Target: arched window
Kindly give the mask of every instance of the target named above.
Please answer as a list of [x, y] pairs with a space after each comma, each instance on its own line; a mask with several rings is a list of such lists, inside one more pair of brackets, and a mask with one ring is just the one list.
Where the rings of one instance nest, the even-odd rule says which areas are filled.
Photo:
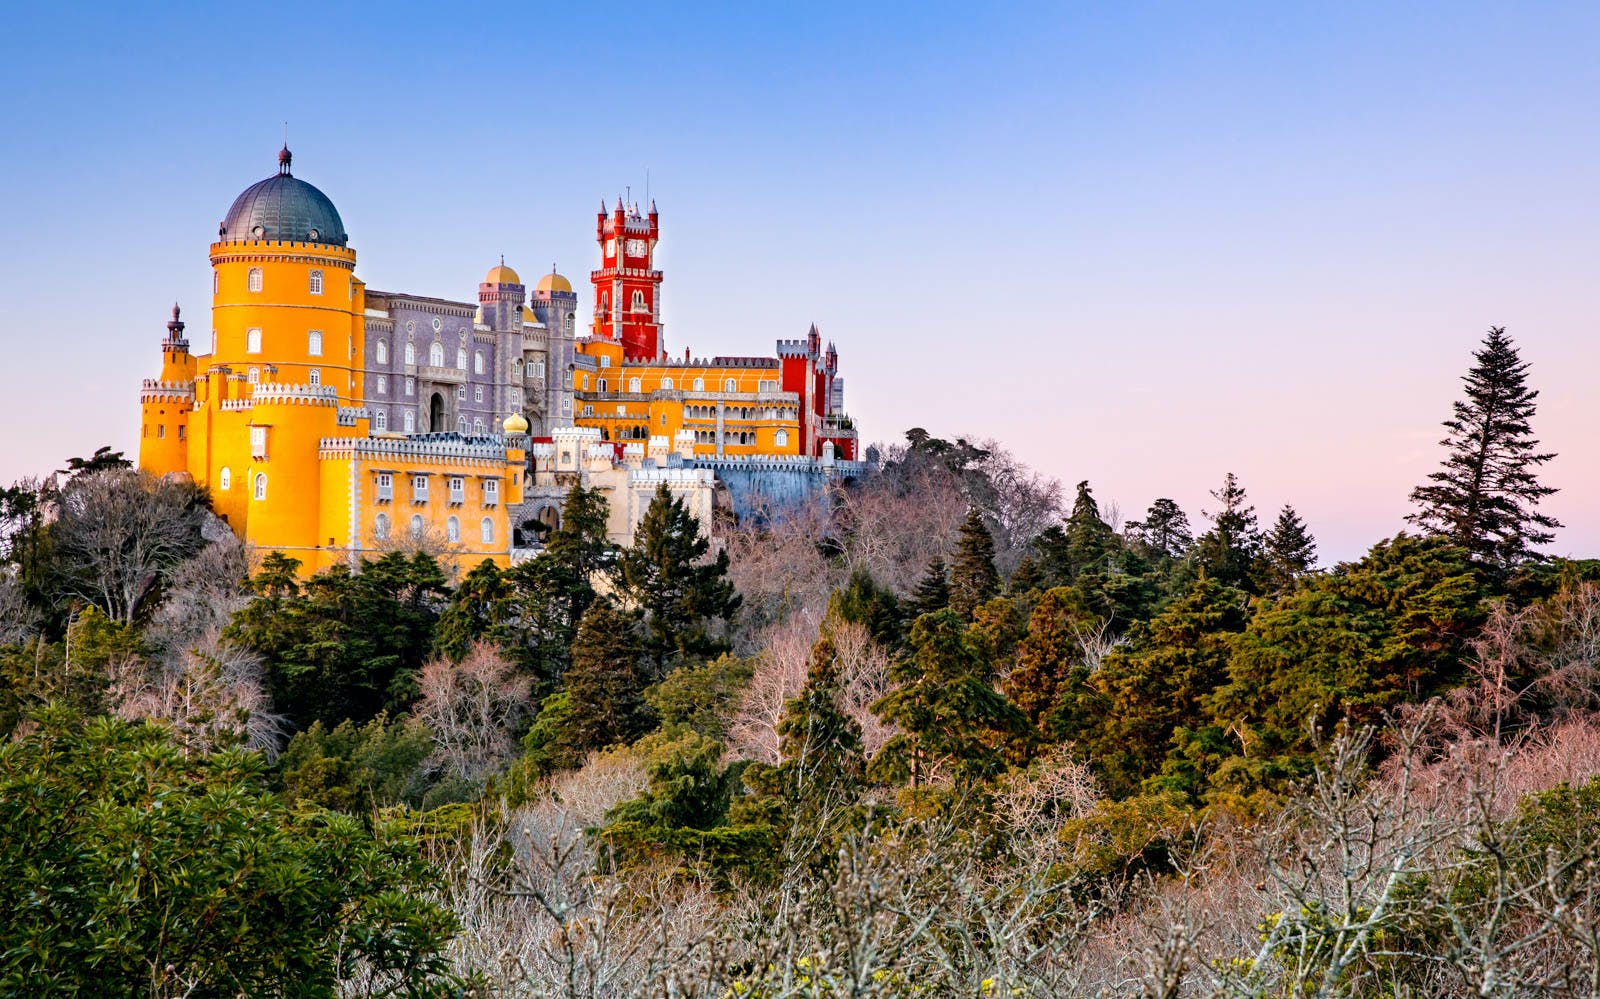
[[629, 378], [628, 389], [629, 393], [641, 393], [641, 379], [637, 377]]
[[312, 386], [321, 386], [321, 378], [320, 369], [309, 369], [308, 376], [308, 383]]
[[474, 385], [474, 402], [480, 403], [483, 402], [483, 385]]
[[254, 485], [253, 492], [255, 500], [260, 501], [266, 499], [267, 487], [267, 477], [265, 473], [257, 473], [253, 481]]
[[494, 542], [494, 526], [492, 518], [484, 517], [481, 522], [481, 539], [483, 544], [490, 544]]
[[603, 291], [600, 304], [600, 311], [603, 313], [607, 311], [609, 307], [609, 294]]
[[632, 311], [637, 312], [641, 312], [646, 311], [644, 292], [637, 290], [633, 292], [632, 303]]
[[375, 362], [381, 365], [385, 365], [389, 363], [388, 347], [386, 341], [381, 339], [375, 342]]
[[468, 429], [468, 419], [465, 415], [458, 417], [458, 432], [465, 434]]
[[473, 431], [477, 434], [483, 434], [486, 428], [483, 419], [475, 419], [473, 422]]
[[447, 541], [454, 543], [460, 541], [460, 527], [459, 518], [452, 516], [447, 519]]
[[247, 284], [249, 292], [258, 292], [262, 291], [263, 285], [263, 277], [261, 268], [250, 268], [248, 273]]
[[261, 353], [262, 349], [262, 333], [260, 328], [251, 328], [247, 330], [246, 339], [246, 353]]
[[379, 409], [375, 412], [374, 419], [375, 430], [386, 431], [388, 427], [387, 411], [384, 409]]
[[376, 388], [377, 394], [387, 395], [388, 391], [388, 381], [386, 376], [380, 375], [376, 381]]
[[694, 379], [692, 387], [694, 391], [704, 391], [704, 379], [698, 377]]
[[381, 541], [385, 541], [389, 538], [390, 530], [390, 522], [389, 518], [386, 514], [380, 513], [374, 518], [374, 535], [377, 540]]
[[474, 373], [482, 375], [485, 371], [485, 361], [483, 353], [480, 350], [474, 353]]
[[574, 333], [575, 327], [575, 315], [569, 313], [566, 317], [566, 333], [570, 335]]
[[261, 373], [259, 367], [250, 367], [247, 372], [247, 380], [249, 384], [254, 385], [259, 384]]
[[413, 396], [415, 393], [415, 377], [407, 376], [404, 383], [405, 393], [408, 396]]
[[514, 380], [520, 380], [522, 377], [523, 367], [521, 359], [514, 359], [512, 366], [512, 376]]
[[439, 342], [435, 341], [429, 347], [428, 363], [432, 366], [437, 367], [442, 367], [444, 362], [444, 351], [442, 346]]
[[603, 393], [608, 390], [608, 380], [604, 378], [600, 378], [598, 381], [598, 391]]
[[416, 362], [416, 352], [414, 343], [406, 342], [404, 349], [404, 363], [408, 365], [414, 365]]
[[419, 540], [423, 537], [424, 529], [423, 517], [419, 514], [412, 516], [410, 523], [410, 529], [411, 537], [415, 540]]
[[737, 383], [736, 379], [730, 378], [725, 380], [724, 387], [724, 392], [732, 393], [737, 391]]
[[662, 379], [661, 386], [661, 390], [672, 390], [674, 387], [674, 380], [670, 377], [666, 377]]
[[313, 330], [308, 332], [308, 345], [307, 349], [310, 356], [321, 356], [323, 347], [322, 340], [322, 332]]
[[415, 423], [416, 415], [414, 411], [408, 409], [404, 411], [403, 424], [404, 432], [408, 434], [415, 432]]
[[313, 269], [309, 271], [309, 293], [313, 295], [321, 295], [323, 292], [323, 271], [319, 269]]
[[464, 372], [467, 370], [467, 350], [463, 347], [458, 347], [456, 354], [456, 368]]
[[231, 490], [231, 471], [229, 467], [225, 466], [220, 469], [218, 480], [218, 487], [220, 491], [227, 491]]

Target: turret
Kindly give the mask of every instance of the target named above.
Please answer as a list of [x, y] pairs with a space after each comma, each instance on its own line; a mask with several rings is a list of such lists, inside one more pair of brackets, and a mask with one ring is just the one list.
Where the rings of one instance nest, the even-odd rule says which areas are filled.
[[196, 364], [189, 350], [178, 305], [174, 304], [171, 319], [166, 325], [167, 333], [162, 342], [162, 367], [159, 379], [144, 379], [141, 390], [141, 432], [139, 456], [139, 467], [158, 476], [188, 472], [188, 427], [194, 407]]

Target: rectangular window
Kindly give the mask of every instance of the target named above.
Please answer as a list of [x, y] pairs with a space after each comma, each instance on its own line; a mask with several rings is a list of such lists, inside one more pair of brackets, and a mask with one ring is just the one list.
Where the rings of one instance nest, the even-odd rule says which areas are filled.
[[464, 480], [460, 477], [452, 477], [449, 481], [449, 502], [453, 504], [460, 504], [464, 502]]
[[160, 423], [157, 427], [157, 439], [165, 439], [165, 425]]
[[768, 380], [764, 379], [759, 382], [759, 391], [764, 392], [776, 392], [778, 389], [778, 384], [776, 380]]
[[177, 436], [180, 441], [186, 439], [186, 425], [179, 425], [177, 428]]
[[267, 454], [267, 426], [251, 426], [250, 431], [250, 439], [253, 458], [260, 459], [265, 458]]
[[545, 364], [543, 360], [536, 360], [533, 366], [533, 376], [535, 380], [542, 381], [545, 376]]
[[393, 497], [393, 490], [392, 475], [388, 473], [378, 473], [376, 477], [376, 498], [380, 501], [391, 501]]
[[424, 475], [417, 475], [412, 477], [412, 493], [413, 501], [419, 503], [425, 503], [428, 499], [428, 478]]
[[312, 356], [321, 356], [323, 351], [322, 336], [321, 331], [313, 330], [308, 332], [308, 354]]
[[262, 331], [258, 328], [252, 328], [247, 330], [246, 339], [246, 353], [261, 353], [262, 347]]
[[319, 269], [314, 269], [309, 272], [309, 293], [313, 295], [321, 295], [323, 292], [323, 271]]
[[483, 488], [484, 496], [483, 501], [484, 505], [492, 506], [498, 504], [498, 480], [489, 479], [484, 481]]

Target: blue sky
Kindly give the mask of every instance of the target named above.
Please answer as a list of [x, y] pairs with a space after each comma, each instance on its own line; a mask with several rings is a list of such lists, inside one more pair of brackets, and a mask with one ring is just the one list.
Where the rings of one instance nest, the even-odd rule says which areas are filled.
[[1548, 467], [1562, 553], [1600, 555], [1600, 400], [1594, 390], [1600, 106], [1600, 9], [1590, 5], [1003, 5], [666, 5], [604, 14], [563, 6], [279, 5], [23, 7], [0, 40], [0, 190], [0, 283], [8, 354], [23, 361], [4, 396], [0, 481], [45, 471], [102, 443], [135, 448], [138, 379], [155, 374], [162, 325], [175, 298], [195, 328], [206, 329], [207, 245], [234, 194], [271, 171], [286, 119], [297, 172], [337, 203], [371, 286], [467, 299], [499, 253], [529, 276], [555, 263], [579, 285], [594, 262], [592, 216], [601, 199], [649, 187], [662, 212], [668, 349], [751, 354], [816, 322], [839, 345], [850, 407], [871, 437], [895, 438], [908, 426], [996, 439], [1068, 485], [1088, 478], [1102, 502], [1133, 518], [1156, 496], [1174, 496], [1196, 519], [1225, 471], [1238, 472], [1265, 520], [1285, 501], [1301, 509], [1330, 557], [1347, 558], [1402, 526], [1407, 493], [1437, 462], [1439, 429], [1476, 341], [1491, 323], [1509, 327], [1543, 392], [1536, 430], [1561, 457]]

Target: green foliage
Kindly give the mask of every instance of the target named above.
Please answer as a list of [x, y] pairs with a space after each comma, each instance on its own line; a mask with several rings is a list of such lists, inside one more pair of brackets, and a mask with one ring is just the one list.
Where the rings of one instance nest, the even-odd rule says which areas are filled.
[[1256, 563], [1260, 553], [1261, 540], [1253, 507], [1248, 505], [1245, 490], [1233, 473], [1228, 472], [1221, 488], [1210, 493], [1221, 505], [1217, 512], [1207, 514], [1214, 526], [1196, 542], [1195, 556], [1199, 566], [1213, 579], [1225, 585], [1248, 590], [1252, 589]]
[[1449, 434], [1440, 444], [1449, 450], [1440, 470], [1429, 475], [1429, 484], [1414, 488], [1410, 498], [1420, 508], [1409, 519], [1430, 533], [1440, 534], [1468, 553], [1474, 562], [1503, 575], [1522, 562], [1541, 558], [1534, 548], [1549, 542], [1560, 522], [1536, 510], [1538, 503], [1557, 490], [1539, 483], [1536, 470], [1556, 455], [1540, 452], [1531, 428], [1538, 392], [1526, 386], [1527, 366], [1503, 327], [1490, 328], [1464, 380], [1467, 398], [1454, 402], [1452, 417], [1443, 423]]
[[1078, 483], [1074, 504], [1067, 520], [1065, 533], [1068, 579], [1075, 580], [1083, 573], [1104, 570], [1108, 565], [1108, 560], [1120, 546], [1120, 540], [1110, 526], [1101, 517], [1087, 481]]
[[991, 777], [1003, 769], [1007, 750], [1027, 741], [1031, 730], [1025, 715], [989, 685], [990, 666], [970, 639], [962, 620], [952, 609], [919, 617], [912, 630], [909, 654], [890, 666], [891, 691], [871, 706], [875, 714], [899, 729], [872, 760], [872, 775], [883, 783], [909, 782], [913, 790], [930, 782], [966, 785]]
[[[868, 572], [858, 569], [852, 573], [845, 585], [830, 596], [826, 618], [858, 623], [867, 629], [875, 641], [887, 648], [898, 648], [904, 637], [903, 609], [900, 602], [891, 591], [878, 585]], [[943, 586], [944, 573], [941, 559], [934, 585]], [[945, 588], [939, 607], [932, 609], [941, 609], [948, 604], [948, 592]]]
[[1143, 520], [1129, 522], [1127, 526], [1129, 536], [1151, 555], [1157, 558], [1171, 560], [1185, 558], [1194, 543], [1188, 517], [1175, 501], [1167, 498], [1159, 498], [1152, 503]]
[[1075, 588], [1057, 586], [1044, 593], [1034, 607], [1026, 632], [1017, 649], [1015, 666], [1006, 679], [1006, 693], [1034, 725], [1051, 728], [1058, 727], [1061, 719], [1053, 717], [1068, 690], [1074, 686], [1080, 686], [1087, 675], [1084, 659], [1083, 640], [1098, 631], [1100, 621]]
[[596, 832], [609, 863], [620, 869], [666, 864], [682, 864], [698, 870], [721, 872], [748, 866], [767, 857], [772, 840], [772, 829], [764, 824], [727, 822], [731, 801], [742, 786], [743, 763], [722, 768], [723, 745], [692, 731], [683, 731], [676, 734], [659, 733], [639, 741], [638, 750], [647, 754], [648, 787], [640, 796], [615, 807], [606, 815], [606, 824]]
[[434, 632], [432, 655], [458, 661], [465, 655], [474, 642], [487, 638], [493, 640], [495, 632], [500, 630], [505, 614], [509, 589], [493, 561], [486, 559], [465, 576], [452, 593], [444, 610], [440, 615]]
[[1314, 539], [1293, 507], [1286, 504], [1263, 541], [1259, 570], [1261, 589], [1266, 594], [1281, 595], [1294, 588], [1296, 582], [1315, 569], [1316, 547]]
[[618, 565], [618, 594], [643, 617], [643, 642], [647, 658], [658, 678], [682, 661], [713, 656], [728, 650], [727, 642], [713, 634], [714, 624], [727, 621], [739, 608], [740, 598], [727, 578], [729, 562], [725, 549], [708, 561], [709, 541], [701, 535], [698, 522], [663, 482], [635, 530], [634, 545], [622, 553]]
[[454, 988], [441, 953], [455, 927], [447, 910], [423, 897], [432, 876], [410, 841], [381, 826], [371, 833], [355, 819], [315, 809], [292, 810], [265, 787], [260, 758], [245, 753], [183, 754], [159, 726], [102, 718], [85, 721], [68, 709], [50, 708], [37, 715], [37, 728], [0, 748], [0, 935], [0, 991], [8, 994], [333, 996], [361, 964], [372, 971], [378, 988], [406, 996], [449, 995]]
[[728, 725], [754, 672], [751, 661], [725, 654], [708, 663], [682, 666], [644, 691], [644, 698], [665, 730], [685, 728], [719, 742], [726, 740]]
[[948, 609], [950, 602], [950, 588], [946, 563], [942, 557], [934, 556], [929, 562], [923, 575], [903, 605], [907, 619], [912, 622], [919, 616]]
[[630, 742], [651, 729], [655, 720], [643, 694], [647, 683], [643, 647], [634, 631], [634, 622], [605, 600], [595, 602], [582, 619], [572, 650], [572, 664], [566, 676], [566, 719], [560, 742], [579, 752]]
[[401, 804], [421, 806], [428, 786], [421, 767], [433, 749], [433, 739], [424, 725], [404, 717], [391, 720], [382, 713], [362, 726], [346, 719], [329, 731], [320, 720], [293, 737], [277, 764], [278, 781], [286, 799], [361, 816], [371, 815], [375, 810]]
[[1238, 640], [1225, 685], [1209, 702], [1218, 723], [1239, 732], [1247, 755], [1264, 758], [1287, 751], [1304, 752], [1310, 749], [1310, 725], [1327, 726], [1341, 717], [1377, 722], [1379, 710], [1405, 700], [1418, 701], [1457, 682], [1465, 644], [1485, 617], [1485, 592], [1463, 553], [1443, 538], [1420, 539], [1403, 534], [1375, 546], [1361, 561], [1341, 565], [1258, 613]]
[[1128, 644], [1109, 653], [1100, 669], [1088, 679], [1085, 696], [1069, 709], [1075, 736], [1101, 767], [1109, 790], [1118, 795], [1130, 793], [1143, 779], [1158, 772], [1178, 730], [1207, 721], [1201, 701], [1227, 680], [1232, 636], [1246, 626], [1246, 596], [1241, 592], [1207, 577], [1153, 619], [1130, 630]]
[[976, 607], [998, 594], [1001, 587], [1001, 580], [994, 561], [995, 550], [992, 536], [980, 510], [975, 506], [970, 508], [959, 530], [956, 549], [950, 566], [949, 608], [963, 619], [970, 620]]
[[414, 675], [427, 659], [445, 579], [435, 560], [422, 552], [409, 557], [396, 551], [374, 561], [363, 561], [360, 573], [336, 565], [300, 583], [294, 575], [299, 562], [278, 553], [270, 554], [252, 583], [259, 596], [236, 615], [224, 633], [226, 638], [263, 656], [270, 692], [278, 708], [300, 728], [319, 720], [330, 726], [348, 718], [363, 723], [384, 710], [402, 710], [416, 698]]

